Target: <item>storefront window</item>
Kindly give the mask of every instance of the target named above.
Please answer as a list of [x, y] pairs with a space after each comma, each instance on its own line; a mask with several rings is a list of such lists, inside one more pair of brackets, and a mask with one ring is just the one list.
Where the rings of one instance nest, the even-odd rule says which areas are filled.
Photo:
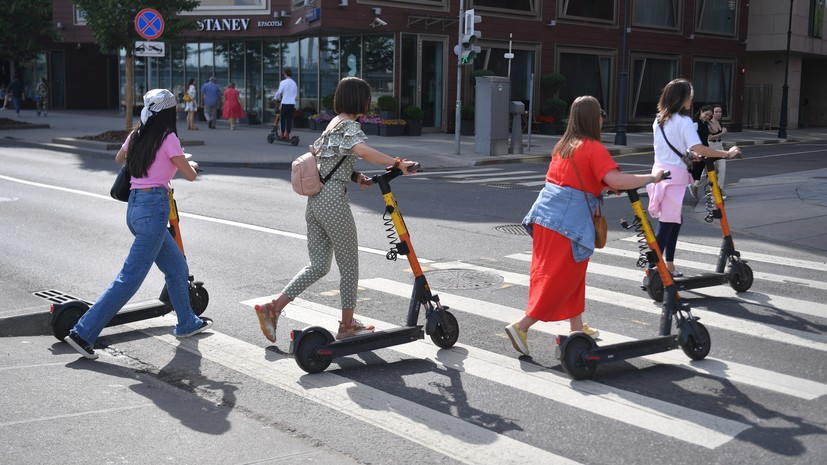
[[[677, 77], [678, 63], [678, 58], [663, 58], [639, 56], [634, 56], [632, 68], [632, 100], [633, 118], [642, 119], [653, 119], [657, 113], [657, 104], [659, 100], [661, 90], [665, 84]], [[625, 89], [619, 89], [621, 93]]]
[[185, 69], [185, 48], [181, 45], [173, 45], [169, 47], [172, 65], [172, 86], [170, 88], [181, 101], [186, 84]]
[[719, 104], [723, 105], [724, 114], [728, 115], [732, 106], [731, 98], [733, 91], [734, 69], [734, 62], [723, 62], [703, 61], [699, 60], [694, 63], [693, 77], [692, 79], [694, 90], [694, 108], [698, 108], [705, 105], [710, 105]]
[[349, 37], [341, 37], [341, 55], [340, 64], [341, 70], [340, 74], [342, 77], [349, 76], [361, 76], [362, 53], [361, 42], [361, 37], [357, 36], [353, 36]]
[[332, 36], [327, 37], [321, 37], [319, 43], [319, 76], [320, 82], [319, 93], [320, 97], [334, 94], [339, 81], [340, 53], [338, 37]]
[[244, 108], [249, 112], [254, 112], [257, 116], [262, 114], [264, 101], [260, 85], [262, 78], [262, 64], [261, 49], [262, 45], [261, 41], [246, 41], [246, 73], [244, 79], [235, 81]]
[[824, 25], [824, 0], [810, 0], [810, 8], [808, 26], [808, 36], [816, 38], [822, 38], [822, 33]]
[[282, 74], [281, 67], [281, 59], [283, 47], [283, 43], [277, 40], [272, 42], [264, 42], [262, 50], [263, 74], [263, 84], [262, 97], [264, 101], [264, 116], [263, 121], [273, 121], [275, 114], [274, 107], [272, 99], [277, 89]]
[[[301, 59], [301, 66], [298, 78], [300, 101], [296, 106], [314, 113], [318, 110], [317, 105], [319, 95], [318, 92], [318, 59], [319, 49], [318, 45], [319, 41], [319, 37], [308, 37], [300, 40], [299, 45], [299, 51]], [[294, 79], [297, 77], [294, 72]]]
[[199, 62], [199, 56], [198, 52], [199, 48], [199, 43], [186, 43], [186, 56], [185, 61], [186, 65], [186, 83], [191, 79], [196, 79], [196, 86], [200, 91], [200, 86], [199, 86], [201, 78], [198, 74]]
[[678, 24], [678, 13], [680, 0], [634, 0], [633, 5], [634, 10], [633, 15], [633, 24], [642, 26], [659, 27], [672, 29], [676, 29]]
[[373, 91], [372, 96], [375, 102], [378, 97], [384, 95], [393, 95], [393, 64], [395, 49], [394, 38], [391, 34], [386, 36], [363, 36], [364, 60], [363, 78], [369, 83]]
[[611, 85], [610, 76], [615, 75], [612, 71], [612, 60], [610, 56], [597, 53], [581, 52], [564, 52], [560, 54], [558, 71], [566, 77], [566, 83], [559, 93], [561, 99], [565, 100], [569, 105], [579, 96], [590, 95], [598, 99], [603, 109], [611, 114], [611, 106], [610, 91]]
[[[200, 81], [201, 85], [209, 80], [209, 78], [215, 76], [214, 60], [215, 56], [215, 49], [213, 43], [201, 43], [199, 50], [199, 59]], [[225, 67], [226, 71], [226, 62], [221, 65]]]

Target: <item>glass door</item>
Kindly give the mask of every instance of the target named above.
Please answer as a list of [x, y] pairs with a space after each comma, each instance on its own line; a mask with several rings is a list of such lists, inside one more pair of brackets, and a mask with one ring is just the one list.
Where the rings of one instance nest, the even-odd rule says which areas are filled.
[[402, 108], [411, 105], [419, 106], [424, 112], [423, 130], [444, 131], [445, 127], [446, 76], [447, 60], [446, 52], [448, 40], [444, 37], [420, 35], [403, 35], [401, 50], [401, 87], [400, 92]]

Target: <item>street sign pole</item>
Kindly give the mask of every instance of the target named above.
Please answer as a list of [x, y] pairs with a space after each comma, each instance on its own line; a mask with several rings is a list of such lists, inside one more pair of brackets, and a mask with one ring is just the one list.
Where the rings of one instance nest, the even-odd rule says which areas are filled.
[[[460, 156], [460, 141], [461, 119], [461, 78], [462, 72], [461, 53], [457, 53], [457, 76], [456, 80], [457, 94], [455, 106], [455, 154]], [[458, 36], [457, 34], [457, 46], [461, 48], [460, 43], [463, 34], [464, 0], [460, 0], [459, 7]]]

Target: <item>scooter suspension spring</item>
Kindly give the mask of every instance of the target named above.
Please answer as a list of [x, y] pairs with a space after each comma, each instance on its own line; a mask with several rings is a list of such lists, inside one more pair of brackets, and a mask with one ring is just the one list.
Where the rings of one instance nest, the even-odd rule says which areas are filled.
[[392, 261], [396, 261], [399, 253], [398, 246], [398, 237], [397, 237], [391, 213], [387, 209], [383, 215], [383, 219], [386, 229], [387, 237], [391, 246], [390, 250], [386, 254], [386, 259]]
[[712, 223], [715, 217], [714, 212], [717, 208], [715, 202], [712, 192], [712, 187], [710, 183], [705, 183], [704, 192], [705, 206], [707, 213], [704, 219], [707, 223]]
[[645, 268], [648, 264], [647, 254], [648, 250], [648, 245], [644, 235], [640, 220], [636, 217], [631, 225], [624, 219], [621, 220], [621, 226], [625, 229], [634, 229], [636, 233], [638, 247], [639, 249], [639, 257], [636, 263], [636, 267], [641, 268]]

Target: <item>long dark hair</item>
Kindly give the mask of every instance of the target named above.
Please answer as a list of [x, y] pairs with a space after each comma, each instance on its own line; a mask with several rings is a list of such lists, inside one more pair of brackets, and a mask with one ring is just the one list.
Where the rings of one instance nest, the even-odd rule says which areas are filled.
[[146, 176], [150, 166], [154, 161], [158, 150], [169, 133], [177, 134], [176, 117], [176, 107], [172, 107], [160, 111], [148, 118], [147, 122], [132, 132], [127, 152], [127, 164], [131, 175], [137, 178], [142, 178]]
[[566, 129], [564, 134], [555, 146], [552, 153], [558, 155], [562, 158], [570, 158], [575, 149], [579, 146], [581, 141], [585, 139], [600, 141], [600, 115], [601, 109], [599, 101], [594, 96], [580, 96], [575, 99], [571, 106]]
[[686, 100], [692, 96], [693, 92], [692, 84], [687, 79], [681, 78], [670, 81], [663, 89], [657, 106], [658, 112], [657, 118], [661, 125], [665, 124], [673, 114], [690, 115], [690, 111], [684, 107]]

